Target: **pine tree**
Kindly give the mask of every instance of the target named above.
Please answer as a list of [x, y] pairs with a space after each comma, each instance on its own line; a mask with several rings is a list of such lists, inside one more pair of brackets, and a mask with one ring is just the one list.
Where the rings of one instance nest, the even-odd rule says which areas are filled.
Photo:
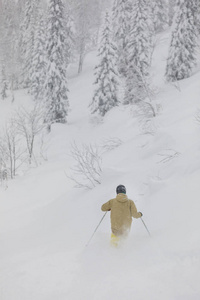
[[90, 8], [91, 0], [84, 0], [80, 1], [78, 0], [76, 12], [76, 29], [77, 35], [76, 44], [79, 57], [79, 60], [78, 73], [81, 73], [82, 71], [84, 58], [86, 53], [86, 49], [88, 42], [90, 38], [90, 19], [91, 21], [90, 14]]
[[75, 40], [76, 44], [76, 48], [79, 58], [78, 69], [78, 73], [82, 72], [84, 61], [86, 55], [91, 48], [93, 49], [94, 45], [96, 46], [98, 36], [100, 27], [101, 19], [101, 15], [104, 8], [108, 3], [110, 1], [106, 0], [73, 0], [74, 12], [74, 16], [76, 31], [76, 38]]
[[177, 0], [168, 0], [168, 12], [169, 26], [171, 26], [173, 22], [175, 12], [176, 4]]
[[38, 2], [38, 0], [25, 0], [24, 9], [24, 10], [21, 16], [21, 31], [20, 44], [20, 48], [22, 67], [22, 75], [23, 85], [26, 89], [26, 87], [30, 87], [30, 81], [31, 71], [32, 59], [34, 43], [34, 29], [35, 25], [36, 13]]
[[196, 15], [195, 7], [198, 0], [178, 0], [176, 16], [174, 22], [174, 29], [172, 32], [171, 42], [169, 51], [169, 55], [167, 60], [166, 77], [168, 81], [174, 81], [183, 79], [189, 77], [196, 62], [197, 33], [197, 25], [195, 21]]
[[58, 122], [60, 123], [64, 123], [67, 121], [68, 107], [69, 105], [67, 93], [68, 93], [67, 85], [65, 57], [64, 56], [66, 52], [65, 48], [66, 42], [65, 44], [66, 35], [65, 37], [64, 17], [63, 13], [65, 9], [61, 0], [50, 0], [48, 11], [47, 22], [47, 69], [45, 89], [45, 97], [49, 112], [47, 121], [50, 123]]
[[94, 113], [98, 112], [102, 117], [111, 109], [119, 104], [117, 92], [117, 85], [118, 87], [117, 76], [118, 76], [116, 64], [116, 48], [112, 42], [112, 34], [110, 26], [109, 16], [106, 12], [105, 18], [105, 22], [102, 31], [102, 37], [100, 42], [100, 46], [98, 52], [99, 60], [99, 64], [96, 66], [95, 71], [96, 80], [95, 83], [96, 87], [95, 91], [91, 105], [91, 112]]
[[153, 25], [151, 15], [151, 8], [149, 2], [146, 0], [135, 0], [133, 4], [132, 13], [132, 17], [131, 30], [129, 35], [129, 39], [127, 47], [128, 55], [128, 65], [126, 83], [126, 90], [124, 103], [127, 104], [132, 103], [136, 103], [141, 100], [145, 97], [145, 93], [144, 84], [149, 73], [150, 62], [151, 60], [152, 47]]
[[34, 44], [32, 58], [31, 72], [30, 79], [30, 92], [35, 100], [41, 100], [43, 95], [44, 95], [44, 88], [46, 73], [46, 23], [46, 19], [43, 11], [40, 6], [38, 9], [37, 21], [35, 27], [34, 40]]
[[11, 0], [3, 0], [5, 1], [1, 1], [0, 6], [1, 12], [0, 19], [1, 17], [0, 25], [2, 32], [0, 39], [1, 40], [0, 45], [0, 56], [4, 63], [4, 70], [7, 81], [8, 86], [13, 90], [13, 87], [16, 86], [18, 71], [17, 64], [17, 60], [18, 28], [17, 18], [15, 14], [16, 8], [16, 2]]
[[169, 11], [167, 0], [155, 0], [153, 1], [152, 2], [152, 11], [154, 27], [155, 32], [160, 32], [166, 29], [168, 25], [169, 21], [169, 15], [168, 9]]
[[66, 35], [65, 44], [66, 42], [65, 48], [66, 54], [65, 52], [66, 64], [66, 68], [69, 64], [69, 63], [73, 61], [75, 56], [74, 51], [75, 53], [75, 27], [73, 15], [72, 10], [68, 2], [64, 7], [65, 9], [64, 13], [65, 15], [65, 27]]
[[194, 14], [195, 22], [194, 20], [197, 30], [197, 34], [199, 37], [200, 33], [200, 1], [196, 0], [194, 2], [194, 10], [195, 16]]
[[112, 12], [113, 10], [113, 24], [114, 40], [116, 44], [117, 48], [118, 58], [118, 67], [119, 73], [124, 74], [122, 75], [126, 76], [127, 60], [127, 53], [126, 49], [127, 45], [127, 37], [129, 33], [130, 29], [131, 9], [130, 1], [124, 0], [115, 0], [114, 2]]

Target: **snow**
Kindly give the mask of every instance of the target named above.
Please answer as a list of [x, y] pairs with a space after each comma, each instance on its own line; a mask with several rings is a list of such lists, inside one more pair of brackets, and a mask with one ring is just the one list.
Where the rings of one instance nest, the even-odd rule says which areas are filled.
[[[169, 42], [169, 32], [160, 38], [154, 53], [152, 71], [152, 81], [157, 90], [156, 101], [161, 107], [158, 116], [150, 121], [153, 131], [149, 135], [144, 127], [145, 121], [135, 117], [134, 107], [120, 106], [109, 111], [103, 119], [91, 116], [88, 108], [94, 89], [94, 77], [93, 73], [97, 60], [95, 51], [86, 57], [83, 73], [77, 77], [72, 66], [69, 82], [69, 98], [71, 111], [67, 125], [54, 124], [49, 135], [48, 160], [36, 168], [32, 168], [8, 183], [8, 188], [0, 187], [0, 300], [49, 300], [53, 299], [66, 300], [134, 299], [139, 300], [200, 300], [200, 254], [199, 225], [200, 192], [199, 188], [200, 168], [200, 124], [194, 119], [199, 107], [200, 83], [200, 72], [196, 71], [192, 77], [179, 82], [178, 89], [175, 85], [165, 83], [164, 70]], [[110, 222], [108, 213], [88, 246], [84, 247], [102, 218], [101, 205], [115, 195], [115, 187], [121, 183], [126, 186], [128, 196], [135, 201], [138, 210], [143, 212], [143, 218], [151, 234], [150, 238], [141, 221], [134, 219], [131, 233], [128, 239], [117, 249], [110, 248]], [[103, 163], [102, 183], [91, 190], [75, 189], [73, 181], [66, 177], [75, 162], [70, 155], [70, 148], [73, 141], [79, 145], [91, 143], [101, 147]], [[18, 91], [13, 105], [8, 99], [1, 104], [0, 118], [2, 127], [5, 121], [19, 104], [31, 106], [29, 95], [24, 91]], [[102, 148], [105, 141], [119, 139], [120, 143], [113, 149]]]

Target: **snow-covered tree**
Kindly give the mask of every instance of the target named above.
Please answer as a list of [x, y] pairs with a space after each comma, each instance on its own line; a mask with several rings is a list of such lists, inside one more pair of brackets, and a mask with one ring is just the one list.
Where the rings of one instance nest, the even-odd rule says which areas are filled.
[[146, 78], [149, 73], [149, 69], [151, 61], [152, 45], [153, 28], [153, 24], [151, 14], [151, 9], [149, 1], [145, 0], [136, 0], [133, 2], [132, 13], [131, 28], [130, 33], [128, 37], [128, 43], [127, 47], [128, 55], [128, 64], [126, 82], [126, 90], [124, 103], [127, 104], [137, 102], [143, 99], [145, 96], [144, 81], [146, 85]]
[[31, 164], [33, 159], [35, 159], [34, 152], [36, 137], [43, 131], [46, 126], [44, 123], [44, 117], [45, 119], [43, 107], [40, 104], [36, 103], [32, 110], [26, 110], [25, 108], [21, 107], [16, 112], [16, 114], [13, 119], [13, 123], [15, 124], [16, 130], [18, 134], [23, 137], [26, 146], [28, 157], [29, 164]]
[[114, 40], [116, 44], [117, 48], [118, 58], [118, 68], [120, 73], [126, 76], [127, 60], [127, 53], [126, 49], [127, 45], [127, 37], [130, 31], [131, 8], [130, 1], [124, 0], [123, 0], [115, 0], [113, 6], [112, 13], [113, 11], [113, 30]]
[[104, 12], [104, 7], [111, 1], [105, 0], [73, 0], [71, 5], [73, 8], [74, 22], [75, 24], [76, 36], [75, 40], [76, 44], [76, 51], [78, 55], [78, 73], [81, 73], [82, 71], [85, 55], [92, 49], [96, 46], [100, 29], [102, 16], [102, 12]]
[[152, 12], [154, 27], [155, 32], [160, 32], [167, 28], [169, 21], [169, 9], [167, 0], [153, 0], [152, 3]]
[[87, 50], [86, 49], [88, 42], [89, 44], [90, 34], [90, 20], [91, 22], [90, 15], [90, 6], [91, 0], [81, 0], [83, 1], [78, 1], [76, 9], [76, 30], [77, 34], [76, 43], [77, 51], [79, 56], [79, 60], [78, 73], [81, 73], [82, 71], [84, 58]]
[[24, 7], [23, 11], [21, 15], [21, 25], [20, 48], [20, 52], [22, 67], [22, 74], [23, 86], [26, 87], [30, 87], [30, 79], [31, 73], [32, 59], [34, 43], [34, 36], [35, 22], [37, 13], [38, 1], [40, 0], [25, 0]]
[[105, 2], [108, 6], [109, 1], [103, 0], [94, 0], [90, 3], [92, 4], [91, 7], [89, 15], [90, 21], [91, 19], [90, 25], [91, 29], [90, 30], [89, 44], [86, 49], [88, 49], [88, 51], [97, 47], [98, 45], [99, 36], [105, 10]]
[[96, 87], [91, 105], [91, 112], [94, 113], [96, 112], [103, 116], [112, 108], [118, 105], [119, 103], [117, 91], [118, 87], [117, 77], [118, 75], [117, 70], [116, 57], [117, 59], [116, 52], [116, 48], [112, 41], [112, 34], [110, 22], [108, 13], [106, 13], [105, 18], [105, 22], [102, 31], [102, 37], [100, 42], [100, 46], [98, 52], [99, 59], [99, 63], [95, 69], [95, 74], [96, 78], [95, 85]]
[[47, 122], [52, 123], [57, 122], [61, 123], [65, 123], [67, 120], [69, 102], [68, 101], [68, 95], [66, 69], [65, 58], [64, 56], [66, 52], [65, 45], [66, 47], [66, 37], [64, 17], [64, 8], [62, 0], [50, 0], [48, 9], [47, 24], [47, 69], [45, 89], [45, 98], [47, 106], [49, 113]]
[[171, 26], [172, 24], [175, 12], [176, 4], [177, 0], [168, 0], [168, 13], [169, 25]]
[[31, 70], [30, 79], [30, 92], [35, 100], [41, 100], [41, 99], [44, 94], [44, 88], [46, 73], [46, 20], [44, 12], [41, 7], [38, 7], [37, 21], [35, 27], [34, 38], [34, 42], [32, 58]]
[[200, 35], [200, 1], [196, 0], [194, 4], [195, 18], [195, 22], [197, 29], [197, 34]]
[[183, 79], [189, 77], [196, 62], [197, 33], [197, 25], [195, 21], [196, 16], [196, 12], [195, 8], [198, 0], [178, 0], [177, 5], [177, 9], [175, 18], [174, 23], [174, 28], [172, 32], [171, 42], [168, 55], [166, 73], [166, 77], [168, 81], [174, 81]]
[[6, 77], [5, 71], [5, 67], [3, 63], [2, 65], [1, 80], [0, 86], [1, 92], [1, 97], [3, 101], [7, 96], [7, 91], [8, 87]]
[[16, 83], [17, 81], [18, 70], [17, 65], [17, 56], [18, 52], [17, 49], [19, 28], [18, 23], [16, 11], [17, 6], [15, 1], [9, 0], [2, 0], [0, 4], [0, 33], [0, 57], [4, 65], [5, 74], [7, 79], [7, 83], [9, 87], [9, 89], [14, 90], [12, 89], [18, 85]]
[[22, 165], [24, 149], [22, 149], [22, 141], [17, 132], [16, 128], [16, 124], [11, 121], [11, 122], [8, 123], [3, 131], [3, 135], [1, 135], [0, 140], [0, 154], [1, 160], [0, 164], [1, 168], [0, 172], [1, 172], [4, 180], [6, 180], [8, 176], [12, 179], [16, 176], [16, 172], [20, 165]]
[[73, 15], [72, 8], [70, 5], [70, 3], [66, 3], [64, 7], [65, 26], [66, 36], [65, 43], [66, 43], [65, 47], [66, 51], [65, 55], [66, 61], [66, 65], [68, 66], [70, 62], [74, 60], [75, 54], [75, 28], [74, 19]]
[[4, 24], [3, 20], [4, 22], [3, 9], [3, 4], [2, 0], [0, 0], [0, 41], [1, 39], [0, 48], [0, 62], [1, 64], [3, 49], [3, 43], [2, 43], [4, 35]]

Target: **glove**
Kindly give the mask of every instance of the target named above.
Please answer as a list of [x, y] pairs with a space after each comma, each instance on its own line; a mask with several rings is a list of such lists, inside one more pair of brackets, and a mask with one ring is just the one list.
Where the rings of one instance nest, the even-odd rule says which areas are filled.
[[138, 212], [141, 214], [141, 218], [143, 216], [142, 212]]

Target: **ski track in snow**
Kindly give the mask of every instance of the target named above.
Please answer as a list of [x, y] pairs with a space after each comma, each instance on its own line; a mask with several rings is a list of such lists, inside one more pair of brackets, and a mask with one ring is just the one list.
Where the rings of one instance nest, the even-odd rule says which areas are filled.
[[[156, 100], [162, 107], [159, 115], [151, 123], [153, 130], [152, 134], [145, 133], [143, 119], [139, 124], [130, 108], [124, 107], [115, 108], [106, 115], [103, 122], [98, 118], [91, 116], [88, 108], [93, 92], [93, 70], [96, 63], [96, 52], [87, 55], [83, 72], [79, 77], [71, 73], [69, 82], [71, 110], [68, 125], [54, 125], [49, 140], [48, 161], [38, 167], [27, 172], [26, 176], [21, 176], [9, 183], [7, 191], [1, 188], [0, 193], [1, 208], [0, 217], [0, 300], [67, 300], [108, 300], [112, 299], [139, 300], [200, 300], [200, 264], [199, 215], [200, 141], [199, 137], [200, 125], [196, 123], [194, 117], [199, 105], [199, 89], [200, 73], [196, 73], [190, 78], [179, 83], [180, 91], [173, 85], [164, 83], [163, 74], [166, 55], [167, 33], [166, 39], [160, 39], [154, 54], [152, 72], [154, 84], [159, 91]], [[89, 245], [85, 246], [102, 216], [100, 208], [102, 203], [115, 196], [115, 187], [120, 183], [126, 184], [128, 196], [134, 200], [138, 209], [143, 212], [145, 221], [152, 235], [149, 237], [141, 221], [134, 219], [130, 238], [118, 249], [111, 248], [109, 244], [110, 234], [110, 222], [108, 213]], [[110, 138], [118, 138], [123, 142], [120, 146], [103, 154], [103, 169], [102, 184], [90, 191], [73, 189], [73, 183], [65, 175], [73, 165], [73, 160], [70, 156], [70, 146], [75, 141], [78, 145], [92, 143], [102, 145]], [[16, 103], [27, 103], [28, 96], [22, 90], [16, 93]], [[4, 103], [2, 110], [5, 118], [10, 112], [12, 105]]]

